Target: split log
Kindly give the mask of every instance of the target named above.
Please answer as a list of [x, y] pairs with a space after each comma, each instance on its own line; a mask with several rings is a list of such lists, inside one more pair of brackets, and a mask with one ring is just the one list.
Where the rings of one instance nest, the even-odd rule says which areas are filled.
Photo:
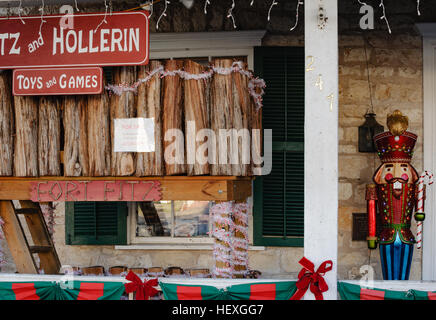
[[44, 96], [40, 98], [38, 112], [39, 116], [38, 129], [38, 154], [39, 176], [58, 176], [61, 174], [60, 165], [60, 114], [61, 110], [60, 99], [57, 97]]
[[110, 111], [107, 93], [105, 92], [100, 95], [88, 95], [88, 108], [87, 112], [88, 122], [88, 146], [89, 168], [89, 176], [107, 176], [111, 175], [111, 150]]
[[250, 157], [251, 141], [250, 127], [251, 99], [248, 89], [248, 77], [238, 72], [232, 73], [232, 74], [233, 110], [231, 110], [232, 128], [238, 130], [233, 132], [234, 136], [233, 135], [234, 143], [230, 144], [232, 145], [231, 153], [235, 158], [232, 165], [232, 176], [247, 176], [250, 172]]
[[[163, 112], [163, 126], [165, 158], [165, 167], [166, 175], [177, 175], [186, 173], [184, 142], [184, 136], [177, 133], [181, 133], [184, 124], [182, 116], [183, 116], [183, 82], [177, 74], [173, 76], [166, 76], [164, 79]], [[183, 65], [183, 61], [177, 60], [167, 60], [165, 64], [165, 69], [168, 71], [172, 71], [182, 69]]]
[[[201, 129], [210, 129], [210, 120], [208, 111], [209, 87], [204, 80], [184, 80], [184, 100], [185, 122], [186, 151], [187, 163], [187, 175], [209, 175], [209, 162], [200, 162], [196, 155], [199, 149], [203, 150], [202, 145], [208, 146], [211, 142], [208, 138], [206, 142], [202, 141], [196, 141], [197, 134]], [[204, 71], [204, 67], [197, 63], [191, 60], [186, 60], [184, 64], [185, 71], [192, 74], [200, 74]], [[210, 148], [208, 147], [202, 155], [203, 157], [208, 158], [208, 152]]]
[[[123, 92], [120, 96], [115, 94], [112, 95], [110, 99], [111, 131], [111, 139], [113, 146], [115, 141], [114, 128], [114, 119], [134, 118], [136, 114], [135, 101], [135, 96], [133, 92]], [[112, 146], [111, 165], [112, 176], [129, 176], [135, 173], [135, 157], [133, 152], [115, 152]], [[113, 77], [113, 81], [117, 84], [124, 83], [131, 84], [136, 81], [136, 76], [135, 67], [127, 67], [123, 66], [123, 67], [114, 68]]]
[[[258, 175], [260, 174], [259, 170], [261, 169], [262, 165], [260, 162], [263, 155], [262, 153], [263, 147], [263, 142], [262, 119], [262, 112], [263, 112], [262, 108], [258, 108], [252, 97], [251, 99], [251, 115], [252, 137], [252, 144], [251, 148], [252, 156], [252, 162], [251, 175]], [[256, 93], [260, 93], [260, 89], [255, 89], [259, 92]]]
[[15, 121], [16, 133], [14, 145], [14, 175], [23, 177], [28, 176], [38, 176], [38, 99], [28, 96], [14, 96]]
[[[142, 84], [138, 87], [137, 100], [137, 117], [142, 118], [154, 118], [155, 132], [155, 152], [137, 153], [136, 158], [136, 176], [159, 176], [164, 175], [162, 141], [162, 116], [161, 93], [161, 79], [159, 73], [157, 73], [146, 83]], [[159, 61], [150, 61], [149, 65], [145, 66], [139, 66], [137, 70], [137, 75], [140, 80], [147, 76], [147, 72], [151, 72], [162, 65]]]
[[64, 162], [64, 172], [65, 176], [88, 176], [89, 174], [88, 139], [87, 128], [88, 107], [87, 106], [88, 100], [86, 96], [68, 96], [65, 98], [63, 119], [64, 127], [64, 154], [63, 158]]
[[14, 133], [14, 118], [12, 94], [11, 83], [11, 73], [8, 71], [0, 72], [0, 176], [13, 176]]
[[[211, 171], [212, 175], [232, 175], [231, 156], [231, 150], [230, 145], [231, 140], [226, 134], [231, 133], [228, 130], [232, 128], [232, 122], [231, 113], [233, 110], [233, 95], [232, 74], [227, 75], [214, 74], [211, 86], [211, 109], [210, 113], [211, 117], [211, 129], [215, 132], [216, 138], [216, 156], [214, 160], [214, 164], [211, 165]], [[233, 60], [229, 59], [214, 59], [214, 63], [215, 67], [228, 68], [232, 66]]]

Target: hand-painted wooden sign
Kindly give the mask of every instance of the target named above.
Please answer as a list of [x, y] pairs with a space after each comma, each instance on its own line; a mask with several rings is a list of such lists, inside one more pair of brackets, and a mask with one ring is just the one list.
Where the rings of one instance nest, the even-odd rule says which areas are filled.
[[72, 181], [40, 181], [31, 183], [31, 200], [35, 202], [70, 201], [158, 201], [162, 199], [161, 190], [161, 185], [160, 181], [129, 181], [125, 180], [119, 181], [106, 181], [102, 180], [86, 181], [81, 181], [76, 180]]
[[75, 68], [69, 68], [19, 69], [15, 69], [13, 73], [13, 95], [63, 95], [86, 94], [98, 94], [102, 93], [103, 81], [102, 67], [77, 67]]
[[[148, 63], [149, 57], [149, 29], [148, 12], [136, 11], [138, 12], [117, 12], [110, 14], [99, 13], [73, 14], [74, 29], [62, 28], [64, 15], [48, 15], [43, 18], [45, 22], [41, 23], [41, 17], [37, 16], [17, 17], [0, 17], [0, 69], [10, 69], [34, 67], [98, 66], [131, 65], [144, 65]], [[106, 23], [100, 23], [105, 19]]]

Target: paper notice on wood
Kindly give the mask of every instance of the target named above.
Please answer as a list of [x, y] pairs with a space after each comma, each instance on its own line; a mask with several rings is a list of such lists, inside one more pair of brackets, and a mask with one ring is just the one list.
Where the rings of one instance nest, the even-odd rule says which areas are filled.
[[114, 119], [114, 152], [155, 152], [154, 118], [128, 118], [126, 119]]

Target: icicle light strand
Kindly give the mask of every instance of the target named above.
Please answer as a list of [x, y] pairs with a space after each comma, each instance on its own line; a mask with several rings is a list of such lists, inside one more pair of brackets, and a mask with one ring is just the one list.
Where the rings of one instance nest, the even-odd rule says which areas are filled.
[[417, 10], [418, 16], [421, 16], [420, 7], [420, 0], [417, 0]]
[[25, 22], [22, 18], [21, 13], [22, 13], [24, 9], [22, 7], [22, 0], [20, 0], [19, 7], [18, 11], [20, 20], [21, 20], [22, 24], [25, 24]]
[[42, 29], [42, 25], [46, 22], [43, 18], [44, 14], [44, 6], [45, 8], [44, 0], [42, 0], [42, 5], [39, 9], [40, 12], [41, 10], [41, 21], [39, 30], [39, 34], [41, 37], [42, 39], [42, 32], [41, 34]]
[[75, 5], [77, 13], [78, 12], [80, 11], [78, 7], [77, 0], [75, 0]]
[[232, 5], [230, 9], [229, 8], [227, 18], [231, 18], [232, 20], [233, 26], [235, 30], [237, 27], [235, 21], [235, 19], [233, 15], [233, 10], [235, 7], [235, 0], [232, 0]]
[[100, 23], [99, 24], [94, 31], [95, 34], [97, 31], [103, 23], [105, 23], [107, 24], [106, 16], [107, 18], [108, 8], [107, 2], [106, 0], [104, 1], [105, 7], [105, 13], [104, 17]]
[[156, 27], [157, 31], [159, 28], [159, 24], [162, 18], [167, 16], [166, 12], [169, 4], [170, 4], [170, 1], [166, 0], [165, 1], [165, 5], [164, 10], [160, 16], [157, 22]]
[[270, 7], [268, 12], [268, 16], [267, 20], [270, 21], [272, 8], [279, 3], [274, 0], [273, 1]]
[[204, 7], [204, 13], [207, 14], [207, 6], [211, 4], [210, 1], [211, 0], [205, 0]]
[[379, 7], [382, 7], [383, 12], [383, 16], [379, 19], [384, 20], [385, 20], [385, 21], [387, 25], [388, 30], [390, 34], [392, 33], [391, 30], [388, 20], [386, 16], [386, 14], [384, 2], [385, 1], [381, 0]]
[[292, 31], [298, 26], [299, 18], [299, 9], [300, 5], [304, 5], [304, 3], [302, 1], [298, 0], [296, 10], [296, 18], [295, 25], [289, 30]]

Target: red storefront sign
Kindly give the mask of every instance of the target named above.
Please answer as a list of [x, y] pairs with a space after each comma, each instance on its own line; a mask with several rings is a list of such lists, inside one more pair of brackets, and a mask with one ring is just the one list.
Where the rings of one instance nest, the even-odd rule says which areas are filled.
[[35, 202], [70, 201], [158, 201], [162, 199], [161, 190], [161, 185], [160, 181], [129, 181], [125, 180], [119, 181], [107, 181], [101, 180], [95, 181], [43, 181], [31, 183], [31, 200]]
[[98, 67], [78, 67], [76, 68], [58, 68], [32, 69], [15, 69], [13, 73], [13, 95], [62, 95], [85, 94], [99, 94], [102, 92], [103, 82], [102, 68]]
[[[19, 17], [0, 17], [0, 69], [10, 69], [34, 67], [98, 66], [133, 65], [144, 65], [148, 63], [149, 57], [149, 29], [148, 12], [115, 12], [111, 14], [100, 13], [74, 14], [73, 18], [74, 28], [70, 29], [61, 27], [64, 22], [60, 20], [66, 15], [49, 15], [42, 17], [45, 22], [41, 26], [41, 16], [32, 16], [22, 17], [24, 25]], [[103, 18], [107, 22], [102, 24]]]

